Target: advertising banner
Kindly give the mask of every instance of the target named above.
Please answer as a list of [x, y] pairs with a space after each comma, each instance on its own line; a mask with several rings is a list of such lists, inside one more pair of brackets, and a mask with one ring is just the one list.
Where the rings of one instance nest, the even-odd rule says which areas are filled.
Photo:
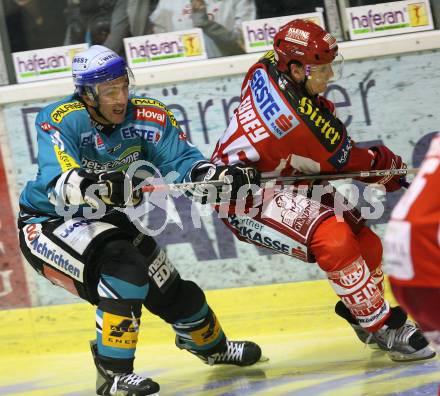
[[72, 60], [76, 53], [80, 52], [88, 48], [88, 44], [77, 44], [66, 46], [49, 48], [12, 53], [16, 77], [18, 83], [46, 80], [71, 76], [72, 64]]
[[346, 9], [347, 25], [349, 29], [350, 39], [352, 40], [414, 32], [434, 29], [429, 0], [406, 0], [368, 6], [352, 7]]
[[[344, 66], [344, 78], [329, 86], [326, 96], [335, 103], [339, 117], [347, 126], [349, 133], [354, 140], [365, 147], [384, 144], [403, 158], [410, 168], [419, 166], [432, 137], [439, 130], [438, 105], [440, 101], [440, 74], [437, 66], [440, 62], [440, 51], [429, 51], [370, 60], [347, 61]], [[324, 274], [316, 264], [305, 263], [286, 255], [238, 241], [209, 208], [202, 209], [185, 197], [170, 197], [163, 203], [159, 204], [146, 214], [150, 229], [161, 230], [155, 238], [166, 249], [172, 263], [181, 273], [183, 278], [196, 280], [204, 288], [213, 289], [325, 278]], [[182, 127], [187, 137], [209, 158], [217, 141], [225, 129], [238, 103], [243, 74], [225, 77], [137, 87], [137, 94], [158, 99], [166, 104]], [[35, 178], [37, 170], [36, 134], [34, 124], [36, 114], [49, 102], [45, 101], [9, 104], [4, 109], [5, 120], [16, 180], [17, 190], [21, 190], [28, 180]], [[79, 301], [62, 289], [53, 287], [47, 280], [34, 274], [40, 304], [50, 304]], [[377, 218], [369, 221], [374, 231], [382, 236], [391, 209], [403, 193], [399, 191], [380, 198], [383, 210]], [[282, 244], [273, 237], [273, 245]], [[358, 183], [363, 192], [363, 183]]]
[[281, 26], [294, 19], [302, 19], [309, 20], [325, 28], [324, 18], [322, 12], [309, 13], [279, 17], [246, 21], [242, 21], [242, 28], [245, 46], [245, 51], [248, 53], [266, 51], [270, 50], [272, 48], [273, 38]]
[[3, 188], [0, 188], [0, 204], [1, 208], [0, 213], [0, 309], [15, 307], [24, 307], [29, 306], [30, 300], [26, 278], [20, 251], [18, 244], [17, 231], [15, 217], [12, 211], [11, 200], [9, 193], [6, 187], [8, 184], [6, 178], [5, 169], [1, 152], [0, 150], [0, 184]]
[[198, 60], [207, 58], [202, 30], [196, 27], [195, 29], [165, 33], [141, 36], [136, 37], [124, 38], [125, 51], [128, 64], [132, 68], [139, 68], [156, 65]]

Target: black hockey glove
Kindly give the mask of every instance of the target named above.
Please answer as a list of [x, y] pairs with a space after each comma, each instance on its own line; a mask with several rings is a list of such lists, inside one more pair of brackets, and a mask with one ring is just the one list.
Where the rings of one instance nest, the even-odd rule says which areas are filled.
[[[206, 186], [200, 186], [194, 196], [202, 196], [201, 203], [208, 203], [221, 202], [229, 200], [245, 199], [249, 195], [249, 191], [253, 185], [259, 186], [261, 177], [260, 173], [253, 167], [242, 165], [216, 166], [212, 164], [208, 164], [204, 163], [192, 172], [192, 180], [197, 181], [204, 181], [208, 182]], [[216, 191], [216, 196], [214, 200], [212, 199], [214, 187]], [[209, 183], [217, 181], [220, 183]]]
[[107, 205], [117, 207], [136, 206], [142, 201], [142, 190], [134, 190], [133, 185], [133, 180], [123, 171], [109, 171], [96, 175], [84, 172], [82, 174], [85, 184], [82, 183], [81, 190], [86, 191], [84, 199], [87, 203], [87, 190], [90, 185], [94, 185], [98, 188], [91, 190]]

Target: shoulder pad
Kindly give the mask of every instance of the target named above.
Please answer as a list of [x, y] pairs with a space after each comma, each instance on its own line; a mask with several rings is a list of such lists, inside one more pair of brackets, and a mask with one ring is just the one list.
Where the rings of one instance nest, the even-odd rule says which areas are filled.
[[68, 115], [73, 112], [81, 110], [85, 110], [85, 105], [81, 102], [77, 100], [73, 100], [69, 101], [65, 101], [58, 104], [50, 113], [51, 122], [52, 121], [58, 124]]
[[163, 109], [167, 108], [166, 107], [163, 103], [157, 100], [151, 98], [141, 97], [134, 97], [130, 99], [131, 104], [135, 106], [150, 106], [157, 107]]
[[[143, 120], [145, 116], [150, 110], [144, 108], [151, 108], [151, 107], [160, 109], [165, 113], [173, 127], [178, 127], [178, 124], [173, 113], [166, 105], [159, 101], [155, 99], [143, 97], [134, 97], [130, 99], [130, 103], [135, 106], [136, 111], [135, 112], [135, 118]], [[152, 114], [153, 119], [148, 118], [147, 121], [157, 121]]]
[[271, 50], [267, 52], [259, 59], [259, 62], [264, 63], [268, 63], [276, 66], [275, 53], [273, 50]]

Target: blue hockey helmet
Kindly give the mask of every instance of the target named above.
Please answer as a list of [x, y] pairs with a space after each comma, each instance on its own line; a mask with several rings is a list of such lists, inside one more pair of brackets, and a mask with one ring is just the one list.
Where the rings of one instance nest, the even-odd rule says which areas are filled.
[[95, 86], [100, 83], [113, 80], [123, 76], [127, 76], [129, 83], [132, 78], [132, 74], [124, 59], [110, 49], [100, 45], [94, 45], [88, 49], [75, 55], [72, 62], [72, 75], [77, 93], [81, 95], [86, 94], [90, 96], [93, 101], [97, 99], [98, 93]]

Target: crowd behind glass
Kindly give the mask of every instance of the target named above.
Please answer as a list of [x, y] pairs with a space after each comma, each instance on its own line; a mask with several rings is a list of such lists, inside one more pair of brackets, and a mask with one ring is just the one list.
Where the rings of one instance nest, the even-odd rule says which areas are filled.
[[[10, 51], [15, 52], [82, 43], [95, 44], [103, 44], [124, 56], [123, 38], [142, 35], [183, 30], [198, 27], [204, 31], [205, 41], [212, 43], [215, 50], [207, 53], [209, 57], [233, 55], [244, 53], [244, 49], [240, 23], [244, 21], [290, 15], [295, 15], [323, 10], [325, 15], [325, 0], [139, 0], [2, 0], [3, 9], [6, 22]], [[350, 7], [391, 2], [380, 0], [334, 0], [334, 4]], [[439, 13], [439, 0], [433, 0], [431, 5], [435, 18]]]

